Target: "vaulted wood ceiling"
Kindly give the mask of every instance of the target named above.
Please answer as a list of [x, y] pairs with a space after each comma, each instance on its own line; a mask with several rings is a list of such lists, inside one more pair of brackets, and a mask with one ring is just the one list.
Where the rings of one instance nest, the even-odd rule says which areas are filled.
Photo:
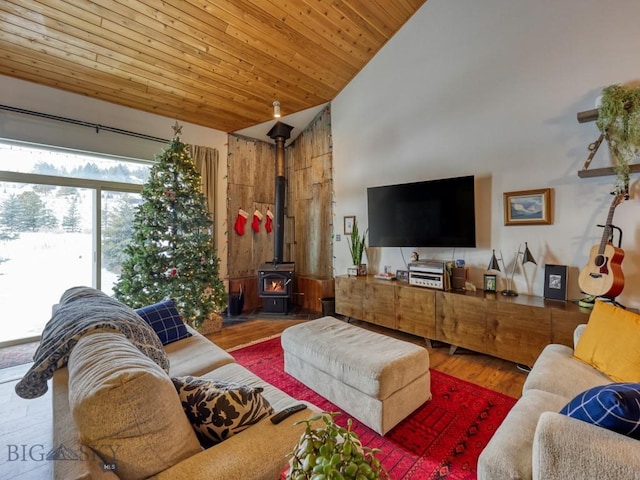
[[283, 116], [331, 101], [420, 7], [426, 0], [64, 0], [1, 0], [0, 5], [0, 73], [137, 109], [228, 132], [236, 131], [272, 119], [274, 100], [280, 101]]

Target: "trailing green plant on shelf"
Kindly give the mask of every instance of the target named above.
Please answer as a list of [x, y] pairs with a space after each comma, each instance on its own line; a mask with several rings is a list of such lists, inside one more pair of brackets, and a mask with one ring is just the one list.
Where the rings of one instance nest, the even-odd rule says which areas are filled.
[[[290, 467], [286, 475], [286, 480], [382, 480], [389, 479], [388, 474], [376, 456], [381, 450], [367, 447], [362, 445], [357, 434], [351, 430], [353, 421], [348, 419], [346, 428], [339, 426], [333, 421], [338, 412], [326, 412], [308, 419], [297, 422], [296, 424], [306, 423], [306, 427], [298, 442], [291, 453]], [[324, 424], [320, 428], [316, 426], [321, 420]]]
[[363, 255], [365, 248], [366, 231], [360, 236], [357, 222], [354, 221], [351, 233], [349, 239], [349, 249], [354, 266], [359, 266], [362, 262]]
[[620, 193], [628, 191], [629, 179], [629, 165], [632, 160], [640, 155], [640, 87], [634, 87], [618, 85], [611, 85], [603, 89], [601, 102], [596, 123], [600, 131], [606, 138], [616, 163], [614, 169], [616, 175], [615, 192]]

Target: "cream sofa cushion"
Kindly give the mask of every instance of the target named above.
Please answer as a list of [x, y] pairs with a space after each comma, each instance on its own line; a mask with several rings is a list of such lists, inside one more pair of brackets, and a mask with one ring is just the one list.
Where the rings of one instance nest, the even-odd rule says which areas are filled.
[[596, 386], [611, 383], [611, 379], [599, 371], [584, 363], [573, 358], [573, 350], [565, 345], [555, 344], [548, 344], [535, 362], [536, 368], [531, 370], [526, 379], [523, 388], [523, 392], [533, 389], [546, 391], [564, 397], [567, 402], [581, 392]]
[[69, 378], [69, 404], [82, 443], [94, 449], [105, 463], [114, 463], [117, 469], [116, 474], [123, 479], [142, 479], [156, 474], [201, 451], [201, 447], [183, 410], [177, 393], [169, 376], [153, 361], [144, 355], [121, 334], [108, 332], [99, 332], [82, 337], [72, 351], [68, 362]]
[[170, 362], [170, 368], [169, 373], [170, 377], [193, 376], [200, 376], [217, 368], [223, 365], [235, 362], [234, 358], [227, 352], [219, 347], [188, 325], [186, 325], [187, 330], [191, 336], [166, 345], [164, 347]]

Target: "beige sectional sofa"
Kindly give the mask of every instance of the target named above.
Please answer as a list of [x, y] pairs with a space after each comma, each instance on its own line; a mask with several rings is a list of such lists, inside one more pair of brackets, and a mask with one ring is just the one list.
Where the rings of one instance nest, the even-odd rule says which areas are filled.
[[[597, 479], [601, 480], [640, 479], [640, 441], [604, 428], [559, 413], [564, 406], [580, 393], [593, 387], [610, 384], [614, 381], [598, 370], [574, 357], [574, 349], [558, 344], [551, 344], [546, 347], [534, 364], [524, 384], [522, 396], [507, 416], [479, 457], [478, 464], [478, 480], [533, 480]], [[586, 326], [581, 324], [574, 333], [574, 345], [575, 349]]]
[[[96, 330], [82, 337], [71, 353], [67, 367], [56, 371], [53, 378], [54, 478], [62, 480], [130, 478], [152, 472], [151, 478], [179, 480], [276, 479], [286, 464], [288, 454], [303, 431], [303, 425], [294, 426], [295, 422], [319, 412], [313, 405], [275, 426], [266, 418], [207, 450], [201, 448], [184, 412], [170, 377], [193, 376], [234, 382], [264, 388], [262, 393], [276, 412], [300, 402], [265, 382], [237, 363], [232, 356], [187, 326], [191, 336], [164, 346], [170, 361], [169, 375], [129, 344], [124, 336], [114, 331]], [[106, 462], [80, 441], [78, 422], [82, 423], [84, 432], [106, 429], [126, 440], [117, 442], [103, 442], [102, 451], [112, 451], [114, 462]], [[99, 391], [89, 401], [74, 389]]]

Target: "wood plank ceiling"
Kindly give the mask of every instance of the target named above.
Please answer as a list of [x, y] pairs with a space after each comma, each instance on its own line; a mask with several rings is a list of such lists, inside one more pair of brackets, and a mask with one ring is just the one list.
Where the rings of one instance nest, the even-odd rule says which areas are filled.
[[129, 107], [228, 132], [233, 132], [272, 119], [274, 100], [280, 101], [283, 116], [331, 101], [420, 7], [426, 0], [30, 0], [1, 0], [0, 5], [0, 73]]

